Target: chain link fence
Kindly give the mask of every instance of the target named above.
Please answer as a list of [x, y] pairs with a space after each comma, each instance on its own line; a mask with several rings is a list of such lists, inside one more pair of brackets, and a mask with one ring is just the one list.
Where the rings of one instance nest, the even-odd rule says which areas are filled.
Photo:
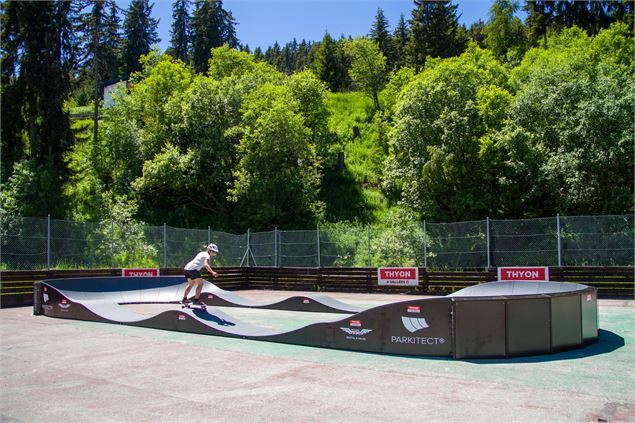
[[126, 267], [182, 267], [211, 241], [217, 244], [221, 252], [213, 259], [216, 266], [327, 267], [417, 266], [435, 269], [478, 269], [501, 266], [634, 266], [634, 220], [632, 215], [555, 217], [519, 220], [490, 220], [449, 223], [404, 223], [398, 227], [366, 226], [340, 223], [323, 225], [311, 230], [252, 232], [238, 235], [206, 229], [190, 229], [132, 224], [78, 222], [41, 218], [22, 218], [0, 223], [0, 270], [121, 268]]

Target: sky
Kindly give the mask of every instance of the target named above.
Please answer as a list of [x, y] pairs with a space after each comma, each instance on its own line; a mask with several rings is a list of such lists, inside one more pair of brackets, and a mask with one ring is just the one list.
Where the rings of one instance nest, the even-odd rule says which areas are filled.
[[[363, 36], [369, 33], [378, 8], [382, 9], [392, 32], [398, 21], [401, 14], [408, 20], [414, 7], [414, 0], [223, 0], [223, 8], [232, 12], [236, 23], [237, 35], [241, 43], [249, 45], [252, 51], [259, 46], [263, 50], [277, 42], [282, 46], [294, 38], [299, 42], [303, 39], [307, 41], [320, 41], [326, 32], [337, 39], [340, 35]], [[487, 21], [491, 0], [454, 0], [458, 6], [459, 22], [468, 26], [480, 19]], [[172, 0], [155, 0], [152, 13], [153, 17], [160, 20], [158, 32], [161, 39], [160, 46], [164, 51], [169, 45], [172, 19]], [[126, 0], [121, 0], [116, 3], [123, 8], [127, 8], [130, 2]]]

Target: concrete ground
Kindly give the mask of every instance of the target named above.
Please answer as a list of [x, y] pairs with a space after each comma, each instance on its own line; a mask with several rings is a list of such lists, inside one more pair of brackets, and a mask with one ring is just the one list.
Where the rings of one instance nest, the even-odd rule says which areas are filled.
[[[635, 422], [635, 301], [599, 300], [600, 342], [583, 349], [554, 355], [506, 359], [457, 360], [384, 355], [324, 349], [130, 327], [122, 325], [74, 321], [32, 315], [32, 308], [0, 309], [0, 422], [294, 422]], [[247, 322], [282, 328], [299, 320], [309, 322], [324, 318], [322, 314], [224, 308], [225, 312]], [[363, 306], [414, 298], [394, 295], [326, 293], [342, 301]], [[256, 291], [240, 291], [240, 295], [260, 301], [280, 299], [290, 295], [307, 293]], [[155, 313], [160, 306], [129, 306], [139, 312]]]

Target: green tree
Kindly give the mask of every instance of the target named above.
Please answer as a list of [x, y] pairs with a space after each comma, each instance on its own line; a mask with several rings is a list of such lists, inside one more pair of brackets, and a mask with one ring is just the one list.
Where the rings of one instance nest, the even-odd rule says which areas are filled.
[[171, 34], [171, 54], [176, 58], [188, 64], [191, 41], [190, 17], [188, 7], [190, 3], [190, 0], [178, 0], [173, 3], [173, 11], [172, 16], [173, 18]]
[[545, 50], [548, 46], [548, 40], [547, 36], [550, 23], [552, 19], [548, 5], [548, 1], [537, 0], [537, 1], [526, 2], [523, 8], [527, 15], [525, 22], [528, 41], [531, 46], [537, 46], [540, 40], [542, 40], [542, 45]]
[[386, 66], [388, 71], [393, 70], [395, 59], [395, 52], [392, 38], [388, 29], [389, 25], [387, 20], [381, 8], [378, 8], [375, 17], [370, 33], [370, 38], [375, 42], [386, 59]]
[[327, 32], [321, 42], [317, 47], [315, 54], [315, 59], [313, 64], [315, 73], [319, 78], [329, 86], [330, 90], [335, 91], [342, 89], [348, 85], [347, 74], [348, 68], [343, 49], [340, 43], [335, 41]]
[[327, 105], [327, 88], [325, 84], [317, 78], [313, 72], [309, 70], [305, 70], [294, 74], [285, 80], [286, 85], [288, 86], [293, 97], [298, 103], [298, 111], [303, 118], [304, 125], [308, 130], [309, 138], [310, 142], [314, 147], [319, 158], [323, 159], [328, 157], [331, 137], [328, 128], [328, 119], [330, 115]]
[[413, 11], [410, 23], [410, 43], [408, 47], [409, 64], [418, 69], [423, 68], [428, 57], [438, 57], [445, 58], [458, 55], [465, 49], [466, 41], [459, 30], [457, 11], [457, 6], [448, 1], [435, 1], [415, 0], [416, 7]]
[[158, 20], [151, 17], [153, 5], [147, 0], [132, 0], [128, 9], [125, 14], [125, 18], [123, 28], [124, 34], [123, 55], [123, 74], [128, 74], [142, 70], [142, 65], [140, 62], [140, 57], [150, 52], [152, 45], [160, 41], [157, 31], [158, 24]]
[[106, 3], [106, 14], [104, 18], [104, 41], [102, 47], [102, 60], [103, 66], [102, 73], [102, 77], [104, 81], [114, 80], [120, 76], [119, 72], [121, 65], [121, 51], [123, 43], [120, 32], [120, 19], [118, 16], [118, 8], [114, 0], [108, 0]]
[[[525, 204], [543, 213], [594, 214], [602, 213], [609, 214], [633, 211], [633, 142], [634, 134], [632, 117], [635, 112], [633, 49], [632, 35], [625, 24], [617, 24], [592, 38], [576, 28], [566, 30], [559, 36], [553, 38], [549, 49], [532, 49], [525, 57], [521, 65], [512, 72], [512, 82], [517, 91], [510, 109], [511, 122], [508, 126], [505, 142], [522, 153], [531, 152], [534, 166], [528, 171], [533, 175], [532, 188], [525, 196]], [[514, 148], [510, 154], [521, 156]]]
[[510, 60], [512, 56], [521, 57], [524, 52], [525, 39], [524, 38], [524, 28], [520, 19], [514, 16], [518, 9], [518, 4], [512, 0], [495, 0], [490, 9], [490, 18], [488, 24], [484, 29], [485, 35], [485, 43], [490, 50], [501, 60]]
[[299, 111], [299, 105], [287, 87], [265, 84], [247, 97], [242, 105], [243, 121], [238, 129], [242, 134], [238, 148], [240, 160], [234, 172], [235, 177], [233, 186], [230, 190], [231, 200], [235, 202], [239, 211], [237, 215], [246, 226], [257, 229], [263, 229], [282, 224], [294, 228], [304, 228], [315, 223], [321, 213], [322, 206], [318, 199], [321, 176], [320, 166], [309, 140], [309, 135]]
[[363, 91], [370, 95], [373, 100], [375, 108], [379, 110], [380, 106], [378, 94], [381, 89], [383, 89], [386, 69], [386, 59], [375, 42], [371, 40], [362, 38], [357, 38], [348, 43], [346, 49], [351, 61], [351, 65], [349, 72], [352, 81]]
[[[60, 199], [60, 180], [67, 171], [62, 158], [72, 141], [69, 120], [63, 109], [63, 104], [70, 92], [70, 75], [74, 66], [76, 40], [72, 31], [72, 4], [68, 2], [4, 2], [2, 6], [2, 129], [3, 165], [6, 165], [5, 148], [11, 161], [7, 167], [15, 172], [15, 165], [25, 159], [23, 169], [28, 169], [34, 174], [33, 185], [42, 189], [27, 191], [20, 205], [34, 216], [50, 214], [57, 216], [63, 215], [63, 205]], [[5, 121], [6, 117], [15, 118], [16, 122]], [[24, 181], [29, 178], [17, 178]]]
[[486, 48], [485, 39], [486, 38], [485, 31], [486, 24], [480, 19], [472, 24], [467, 32], [469, 39], [481, 48]]
[[491, 53], [472, 45], [464, 54], [457, 58], [441, 60], [428, 68], [403, 89], [396, 107], [395, 124], [390, 134], [391, 147], [384, 187], [390, 192], [398, 191], [403, 205], [425, 218], [441, 221], [457, 221], [483, 218], [492, 211], [496, 193], [483, 190], [486, 166], [480, 159], [481, 142], [487, 128], [483, 118], [484, 113], [479, 109], [478, 94], [484, 88], [492, 86], [505, 88], [507, 81], [507, 72]]
[[204, 73], [208, 71], [208, 62], [211, 56], [211, 49], [227, 44], [231, 47], [237, 47], [238, 43], [235, 30], [235, 23], [230, 12], [224, 10], [222, 1], [218, 0], [195, 0], [195, 9], [192, 18], [192, 60], [195, 72]]
[[407, 62], [407, 47], [409, 40], [409, 28], [405, 19], [403, 13], [402, 13], [393, 33], [393, 44], [395, 55], [395, 68], [399, 69], [405, 66]]

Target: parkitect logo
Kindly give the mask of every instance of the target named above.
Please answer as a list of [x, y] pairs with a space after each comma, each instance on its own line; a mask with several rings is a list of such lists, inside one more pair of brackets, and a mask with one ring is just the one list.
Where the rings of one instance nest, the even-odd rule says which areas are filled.
[[[435, 337], [409, 336], [401, 336], [391, 335], [391, 343], [401, 344], [424, 345], [436, 345], [443, 344], [446, 342], [445, 338]], [[425, 318], [402, 316], [401, 319], [403, 327], [411, 333], [421, 331], [430, 327]], [[414, 308], [412, 311], [408, 306], [408, 312], [413, 312]]]

